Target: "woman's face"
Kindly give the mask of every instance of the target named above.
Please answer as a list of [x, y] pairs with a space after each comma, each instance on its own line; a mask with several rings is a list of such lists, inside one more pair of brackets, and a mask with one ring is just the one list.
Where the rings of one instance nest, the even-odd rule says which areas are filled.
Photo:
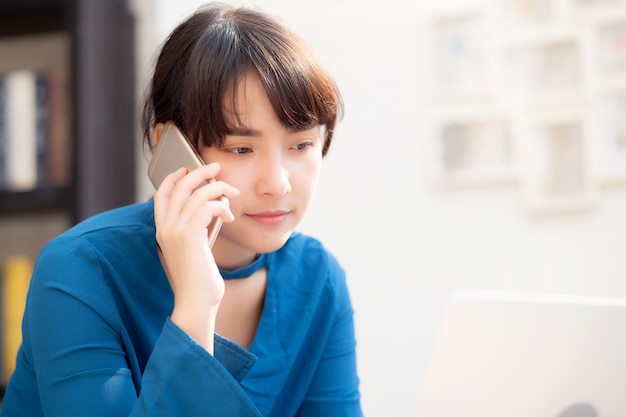
[[[321, 166], [323, 141], [320, 126], [302, 131], [287, 130], [279, 122], [257, 74], [250, 74], [242, 79], [235, 93], [236, 110], [232, 108], [232, 97], [227, 97], [224, 102], [227, 115], [238, 112], [242, 124], [225, 138], [223, 148], [205, 147], [199, 150], [205, 162], [219, 162], [222, 167], [217, 179], [228, 183], [239, 189], [241, 195], [229, 203], [235, 218], [234, 222], [224, 224], [213, 248], [213, 252], [218, 265], [223, 268], [234, 268], [249, 263], [257, 253], [269, 252], [279, 249], [287, 240], [301, 220], [309, 206], [315, 191]], [[232, 126], [237, 126], [235, 116], [230, 121]]]

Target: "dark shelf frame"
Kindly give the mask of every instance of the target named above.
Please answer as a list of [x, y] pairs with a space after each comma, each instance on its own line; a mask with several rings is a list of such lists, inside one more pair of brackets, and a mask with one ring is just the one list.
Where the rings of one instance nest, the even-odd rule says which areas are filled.
[[68, 187], [49, 187], [47, 188], [40, 188], [28, 191], [21, 191], [17, 192], [11, 191], [0, 191], [0, 215], [5, 214], [13, 214], [26, 211], [31, 212], [44, 212], [48, 210], [57, 210], [61, 209], [67, 211], [71, 209], [70, 205], [72, 190]]
[[73, 173], [71, 186], [66, 189], [39, 189], [24, 193], [0, 192], [0, 213], [66, 207], [74, 223], [105, 210], [134, 202], [135, 198], [135, 142], [137, 135], [135, 88], [135, 20], [125, 0], [3, 0], [0, 4], [0, 37], [13, 36], [63, 30], [70, 34], [72, 106]]

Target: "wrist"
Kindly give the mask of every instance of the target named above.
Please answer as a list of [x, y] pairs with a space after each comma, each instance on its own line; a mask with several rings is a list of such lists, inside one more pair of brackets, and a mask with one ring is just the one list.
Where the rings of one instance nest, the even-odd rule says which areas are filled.
[[171, 315], [170, 320], [186, 333], [197, 343], [213, 356], [214, 352], [214, 339], [216, 318], [219, 305], [207, 308], [206, 304], [200, 305], [192, 305], [191, 303], [175, 301], [175, 305]]

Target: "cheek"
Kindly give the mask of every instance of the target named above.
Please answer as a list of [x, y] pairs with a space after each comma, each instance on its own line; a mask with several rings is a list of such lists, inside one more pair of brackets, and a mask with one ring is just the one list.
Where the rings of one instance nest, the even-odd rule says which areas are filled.
[[220, 172], [216, 178], [218, 181], [222, 181], [238, 189], [242, 194], [248, 190], [250, 180], [245, 180], [247, 176], [240, 171], [242, 170], [234, 170], [222, 164], [222, 168]]
[[313, 193], [317, 185], [320, 176], [321, 164], [321, 157], [319, 158], [312, 158], [296, 165], [292, 170], [291, 173], [292, 186], [304, 193], [308, 192]]
[[[221, 166], [221, 170], [216, 179], [227, 183], [238, 189], [242, 193], [242, 197], [247, 194], [254, 193], [255, 186], [255, 182], [259, 180], [259, 172], [264, 172], [266, 167], [264, 166], [262, 161], [247, 161], [247, 163], [239, 163], [235, 164], [227, 158], [220, 158], [220, 154], [206, 149], [201, 155], [206, 162], [219, 162]], [[304, 198], [308, 194], [312, 194], [315, 190], [319, 179], [322, 162], [322, 155], [311, 155], [308, 157], [302, 158], [302, 157], [291, 159], [285, 158], [284, 162], [292, 188], [292, 192], [299, 194]]]
[[216, 162], [220, 164], [221, 168], [219, 173], [216, 178], [216, 180], [225, 182], [233, 186], [237, 187], [236, 183], [237, 181], [236, 170], [231, 167], [232, 164], [225, 158], [223, 154], [212, 148], [205, 148], [201, 150], [200, 155], [207, 165], [208, 164]]

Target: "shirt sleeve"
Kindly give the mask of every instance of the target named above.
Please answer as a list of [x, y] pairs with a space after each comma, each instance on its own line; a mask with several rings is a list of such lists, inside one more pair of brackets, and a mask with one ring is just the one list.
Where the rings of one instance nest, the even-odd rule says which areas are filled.
[[357, 371], [356, 346], [354, 328], [353, 311], [350, 298], [343, 271], [342, 270], [335, 289], [336, 313], [318, 366], [297, 417], [314, 417], [318, 416], [331, 417], [363, 417], [360, 403], [359, 380]]
[[76, 240], [65, 245], [61, 243], [41, 254], [34, 273], [25, 318], [25, 331], [32, 354], [29, 365], [36, 374], [43, 415], [50, 417], [91, 416], [95, 417], [202, 416], [224, 416], [259, 417], [260, 413], [237, 382], [256, 360], [244, 350], [221, 338], [216, 338], [216, 356], [212, 356], [169, 320], [164, 325], [142, 375], [137, 369], [130, 369], [127, 356], [135, 353], [126, 351], [122, 340], [120, 319], [116, 311], [118, 302], [104, 281], [91, 276], [108, 273], [97, 253], [89, 244], [75, 244]]
[[[254, 361], [243, 349], [225, 339], [216, 336], [216, 357], [212, 356], [172, 322], [168, 320], [165, 325], [161, 336], [152, 354], [143, 377], [143, 388], [136, 406], [131, 416], [227, 416], [256, 417], [260, 415], [255, 406], [239, 385], [238, 380], [244, 376]], [[221, 355], [226, 362], [226, 366], [218, 360]]]

